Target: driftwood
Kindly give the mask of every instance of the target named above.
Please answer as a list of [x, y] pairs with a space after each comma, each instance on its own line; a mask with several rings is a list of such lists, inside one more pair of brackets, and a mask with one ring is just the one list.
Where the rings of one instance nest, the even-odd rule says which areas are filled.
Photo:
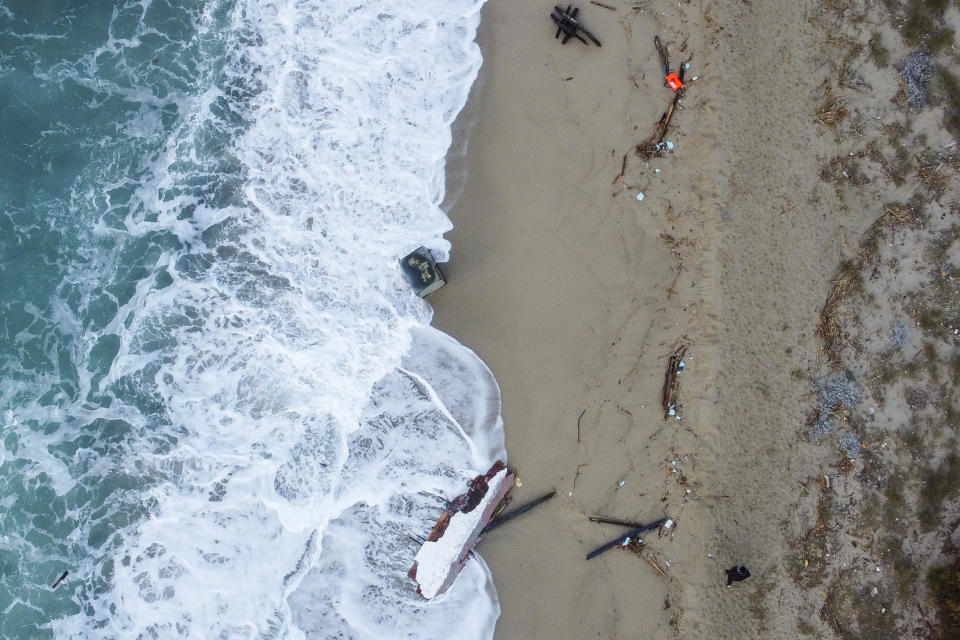
[[543, 503], [551, 499], [557, 494], [555, 490], [519, 507], [507, 514], [501, 515], [490, 522], [480, 533], [484, 534]]
[[[658, 36], [654, 36], [654, 42], [661, 65], [664, 78], [669, 75], [669, 58], [667, 49]], [[663, 84], [666, 85], [666, 79]]]
[[662, 407], [664, 411], [664, 420], [666, 420], [670, 414], [671, 408], [675, 411], [679, 386], [679, 373], [687, 347], [684, 345], [677, 348], [669, 357], [662, 392]]
[[604, 524], [609, 524], [636, 528], [644, 526], [644, 525], [640, 523], [609, 518], [601, 516], [590, 516], [587, 518], [591, 521]]
[[629, 539], [639, 535], [647, 531], [658, 528], [666, 522], [668, 518], [664, 518], [648, 525], [643, 525], [634, 529], [587, 554], [585, 559], [589, 560], [612, 548], [622, 545]]
[[558, 27], [555, 36], [558, 39], [563, 32], [564, 37], [561, 43], [565, 44], [572, 38], [576, 38], [585, 44], [588, 42], [579, 34], [581, 33], [586, 36], [598, 47], [602, 46], [599, 40], [591, 33], [581, 25], [577, 19], [579, 8], [573, 8], [571, 4], [564, 10], [559, 6], [555, 6], [551, 18]]
[[[648, 158], [661, 149], [663, 141], [666, 136], [672, 118], [684, 91], [683, 87], [675, 92], [668, 109], [664, 112], [656, 126], [652, 135], [644, 142], [635, 147], [635, 155]], [[659, 37], [655, 35], [654, 42], [658, 55], [662, 72], [664, 76], [664, 86], [667, 82], [666, 78], [670, 75], [669, 56], [667, 48], [662, 42]], [[692, 55], [680, 63], [677, 73], [682, 83], [684, 78], [686, 63], [692, 59]], [[681, 51], [685, 48], [681, 45]]]
[[663, 141], [666, 136], [670, 122], [681, 97], [681, 92], [676, 92], [673, 97], [667, 111], [663, 113], [652, 134], [647, 140], [635, 147], [635, 154], [641, 157], [648, 158], [661, 149]]
[[622, 164], [620, 173], [615, 177], [611, 184], [614, 185], [624, 176], [626, 169], [627, 163], [628, 153], [624, 153], [622, 160]]

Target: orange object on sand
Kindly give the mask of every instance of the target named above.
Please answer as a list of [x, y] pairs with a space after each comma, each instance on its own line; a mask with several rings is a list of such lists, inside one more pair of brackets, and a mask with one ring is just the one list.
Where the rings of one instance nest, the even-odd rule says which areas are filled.
[[683, 84], [679, 77], [677, 73], [671, 73], [666, 76], [666, 80], [671, 89], [678, 91], [683, 88]]

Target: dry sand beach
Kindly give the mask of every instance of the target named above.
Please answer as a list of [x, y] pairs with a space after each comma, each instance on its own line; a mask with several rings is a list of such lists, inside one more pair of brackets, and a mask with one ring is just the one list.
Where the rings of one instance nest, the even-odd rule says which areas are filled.
[[[952, 394], [960, 313], [950, 261], [960, 265], [954, 134], [945, 130], [959, 94], [949, 81], [958, 64], [952, 38], [928, 39], [960, 18], [955, 4], [918, 17], [901, 3], [580, 2], [582, 22], [603, 41], [603, 48], [554, 41], [547, 4], [488, 0], [478, 37], [485, 65], [459, 122], [448, 164], [452, 257], [444, 268], [450, 284], [431, 297], [437, 326], [473, 349], [489, 364], [501, 386], [510, 461], [522, 482], [515, 505], [555, 488], [559, 498], [486, 537], [478, 548], [492, 570], [503, 610], [497, 638], [823, 638], [950, 637], [936, 603], [950, 596], [927, 577], [953, 561], [960, 464], [952, 462], [959, 409]], [[656, 34], [668, 45], [673, 67], [689, 59], [686, 93], [666, 135], [675, 147], [645, 160], [633, 150], [650, 136], [671, 99], [652, 42]], [[645, 522], [668, 516], [677, 522], [670, 535], [647, 534], [646, 544], [585, 561], [584, 554], [624, 531], [586, 519], [594, 514]], [[933, 60], [929, 105], [908, 104], [900, 60], [921, 49]], [[676, 417], [664, 418], [660, 395], [668, 356], [687, 346]], [[743, 562], [752, 578], [725, 589], [723, 569]], [[902, 325], [912, 328], [893, 354], [889, 331]], [[925, 18], [919, 37], [908, 28]]]

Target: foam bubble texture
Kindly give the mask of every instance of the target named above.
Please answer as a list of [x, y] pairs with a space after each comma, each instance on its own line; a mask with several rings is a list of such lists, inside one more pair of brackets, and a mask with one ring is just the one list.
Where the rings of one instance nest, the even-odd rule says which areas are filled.
[[[398, 0], [393, 2], [244, 0], [208, 3], [196, 16], [196, 31], [229, 61], [206, 88], [194, 94], [174, 81], [163, 92], [117, 82], [106, 89], [65, 68], [83, 85], [144, 106], [121, 130], [127, 138], [167, 141], [126, 168], [111, 164], [116, 180], [72, 194], [76, 206], [104, 212], [92, 227], [99, 244], [86, 252], [62, 287], [57, 310], [64, 326], [80, 327], [76, 349], [88, 365], [75, 376], [79, 397], [89, 401], [71, 414], [118, 436], [102, 458], [84, 453], [69, 460], [41, 453], [57, 441], [35, 429], [20, 439], [61, 495], [85, 479], [113, 478], [103, 509], [110, 517], [89, 528], [78, 511], [74, 574], [88, 577], [74, 593], [75, 611], [49, 626], [59, 638], [222, 637], [490, 637], [499, 610], [488, 571], [480, 560], [469, 562], [453, 590], [433, 603], [420, 600], [406, 574], [418, 547], [407, 534], [426, 535], [445, 498], [461, 493], [466, 480], [505, 455], [496, 382], [474, 353], [429, 327], [430, 308], [409, 292], [396, 260], [420, 244], [446, 258], [449, 221], [440, 208], [451, 123], [463, 105], [481, 61], [474, 39], [482, 0]], [[143, 25], [151, 2], [136, 3], [129, 27], [115, 10], [107, 43], [87, 58], [87, 65], [132, 65], [144, 41], [160, 33]], [[104, 274], [133, 283], [121, 288], [103, 286]], [[33, 408], [35, 421], [61, 419]]]

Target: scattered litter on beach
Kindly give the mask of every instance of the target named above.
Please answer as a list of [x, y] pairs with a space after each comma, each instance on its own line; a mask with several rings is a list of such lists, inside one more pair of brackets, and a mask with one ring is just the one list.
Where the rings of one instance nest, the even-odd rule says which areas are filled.
[[636, 197], [636, 198], [638, 201], [642, 201], [645, 199], [645, 195], [643, 192], [639, 192]]
[[656, 35], [653, 40], [660, 60], [660, 70], [663, 74], [665, 79], [664, 84], [675, 92], [667, 110], [661, 117], [654, 130], [653, 134], [643, 143], [636, 145], [635, 152], [638, 156], [647, 158], [665, 149], [673, 150], [673, 142], [664, 142], [671, 120], [682, 98], [684, 87], [683, 80], [685, 71], [689, 68], [689, 58], [681, 64], [677, 72], [671, 72], [667, 48]]

